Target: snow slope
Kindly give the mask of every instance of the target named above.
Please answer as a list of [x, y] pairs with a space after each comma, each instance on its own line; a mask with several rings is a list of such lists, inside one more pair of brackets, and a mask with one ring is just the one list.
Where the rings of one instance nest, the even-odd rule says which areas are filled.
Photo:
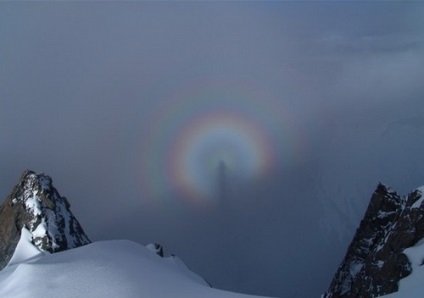
[[132, 297], [161, 298], [171, 297], [192, 298], [235, 298], [260, 297], [229, 292], [212, 288], [201, 278], [191, 271], [177, 257], [162, 258], [147, 248], [131, 241], [123, 240], [97, 242], [78, 248], [52, 254], [42, 254], [23, 236], [9, 265], [0, 272], [0, 297], [27, 298], [48, 298], [83, 297], [114, 298], [119, 297], [128, 298]]

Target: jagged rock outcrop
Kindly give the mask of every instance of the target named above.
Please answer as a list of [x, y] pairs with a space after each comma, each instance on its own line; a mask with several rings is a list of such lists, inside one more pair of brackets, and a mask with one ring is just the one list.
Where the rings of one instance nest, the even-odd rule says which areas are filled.
[[380, 183], [372, 196], [364, 217], [349, 247], [345, 257], [337, 271], [328, 290], [323, 296], [327, 298], [344, 297], [376, 297], [398, 291], [398, 281], [412, 272], [411, 265], [407, 257], [403, 252], [407, 248], [413, 246], [424, 237], [424, 200], [423, 189], [418, 189], [410, 193], [406, 198], [402, 198], [395, 192]]
[[22, 175], [19, 182], [14, 188], [12, 192], [3, 203], [0, 207], [0, 270], [6, 266], [11, 258], [19, 241], [22, 229], [25, 228], [31, 233], [31, 241], [41, 252], [52, 253], [57, 252], [89, 244], [90, 240], [84, 232], [81, 226], [70, 210], [70, 205], [65, 197], [60, 196], [57, 190], [53, 187], [51, 178], [44, 174], [38, 174], [32, 171], [27, 170]]
[[156, 254], [161, 257], [164, 257], [164, 253], [163, 246], [157, 243], [149, 243], [151, 244], [147, 244], [146, 247], [148, 249]]

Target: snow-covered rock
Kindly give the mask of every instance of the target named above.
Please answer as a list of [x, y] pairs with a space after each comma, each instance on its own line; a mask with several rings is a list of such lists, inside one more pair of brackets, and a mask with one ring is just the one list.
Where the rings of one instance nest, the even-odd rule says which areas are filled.
[[323, 297], [376, 297], [395, 292], [399, 290], [399, 281], [412, 273], [414, 267], [423, 260], [421, 254], [413, 253], [417, 250], [411, 248], [422, 240], [424, 236], [424, 217], [423, 194], [424, 188], [419, 188], [410, 193], [406, 198], [402, 198], [395, 192], [380, 183], [372, 197], [364, 217], [349, 247], [345, 257], [337, 271], [328, 290]]
[[10, 261], [20, 239], [24, 238], [31, 242], [39, 252], [52, 253], [78, 247], [90, 243], [89, 237], [87, 237], [79, 223], [70, 210], [70, 205], [65, 197], [60, 196], [58, 192], [53, 186], [51, 178], [44, 174], [39, 174], [28, 170], [23, 173], [19, 182], [15, 187], [12, 192], [0, 207], [0, 269], [4, 268]]
[[407, 256], [412, 266], [412, 273], [408, 276], [400, 280], [399, 285], [399, 291], [391, 294], [385, 295], [384, 298], [422, 298], [424, 295], [424, 286], [423, 282], [424, 278], [424, 269], [423, 265], [424, 257], [424, 240], [420, 240], [415, 246], [405, 249], [404, 252]]
[[164, 253], [162, 245], [155, 243], [151, 243], [147, 245], [146, 244], [146, 248], [155, 253], [159, 256], [162, 257], [164, 257]]

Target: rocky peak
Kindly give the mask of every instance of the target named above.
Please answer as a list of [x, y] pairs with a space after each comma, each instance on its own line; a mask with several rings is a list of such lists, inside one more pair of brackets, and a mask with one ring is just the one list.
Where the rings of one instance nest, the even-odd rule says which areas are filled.
[[7, 264], [12, 256], [20, 237], [21, 232], [23, 228], [27, 229], [31, 234], [31, 241], [41, 252], [52, 253], [78, 247], [90, 243], [89, 237], [87, 237], [79, 223], [70, 210], [70, 205], [65, 197], [60, 196], [58, 192], [53, 186], [51, 178], [43, 173], [39, 174], [32, 171], [27, 170], [23, 174], [11, 193], [0, 207], [0, 269], [4, 268]]
[[413, 246], [424, 237], [424, 222], [423, 189], [418, 189], [412, 192], [405, 198], [401, 198], [398, 194], [380, 183], [373, 194], [363, 219], [348, 249], [345, 257], [338, 269], [324, 297], [375, 297], [398, 291], [398, 281], [412, 272], [410, 261], [403, 252], [407, 248]]

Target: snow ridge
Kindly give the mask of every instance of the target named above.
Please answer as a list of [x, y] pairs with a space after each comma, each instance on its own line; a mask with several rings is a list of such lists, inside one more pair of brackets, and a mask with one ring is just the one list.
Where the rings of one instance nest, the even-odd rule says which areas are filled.
[[260, 298], [260, 296], [254, 296], [230, 292], [212, 288], [200, 277], [188, 269], [181, 260], [175, 257], [162, 258], [144, 246], [127, 240], [113, 240], [107, 241], [95, 242], [85, 246], [53, 254], [40, 255], [9, 266], [0, 272], [0, 298], [70, 298], [79, 297], [112, 298], [120, 297], [129, 298], [137, 298], [141, 297], [156, 298], [170, 297], [175, 298]]

